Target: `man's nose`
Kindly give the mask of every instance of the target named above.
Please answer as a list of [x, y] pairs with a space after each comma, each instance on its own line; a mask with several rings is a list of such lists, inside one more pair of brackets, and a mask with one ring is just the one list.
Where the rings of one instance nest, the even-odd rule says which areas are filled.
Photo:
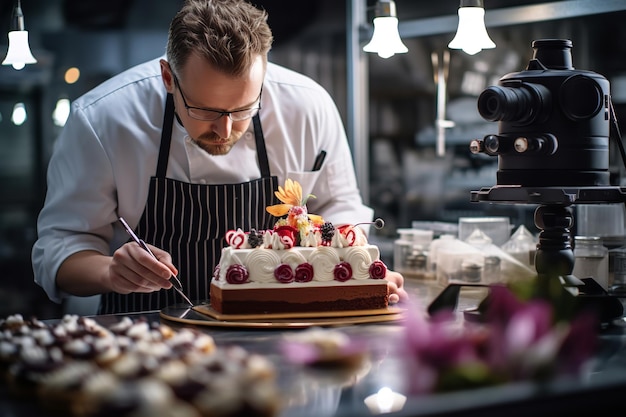
[[232, 129], [232, 125], [233, 123], [229, 116], [225, 114], [221, 117], [213, 122], [212, 131], [217, 134], [221, 138], [227, 138], [231, 135]]

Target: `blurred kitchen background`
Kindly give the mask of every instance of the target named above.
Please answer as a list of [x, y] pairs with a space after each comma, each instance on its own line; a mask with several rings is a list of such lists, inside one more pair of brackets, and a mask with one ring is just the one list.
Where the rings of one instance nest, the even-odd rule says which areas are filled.
[[[497, 124], [485, 122], [476, 111], [476, 100], [481, 91], [505, 74], [523, 70], [532, 55], [531, 41], [542, 38], [572, 39], [574, 67], [600, 73], [610, 80], [618, 121], [626, 120], [626, 0], [525, 1], [521, 0], [484, 0], [488, 25], [490, 13], [511, 11], [510, 23], [487, 28], [497, 47], [474, 55], [446, 48], [457, 27], [443, 28], [440, 22], [456, 18], [459, 1], [395, 0], [401, 32], [411, 29], [411, 35], [402, 37], [410, 52], [385, 59], [359, 50], [371, 36], [374, 0], [312, 0], [308, 1], [258, 0], [254, 2], [268, 10], [276, 41], [270, 59], [312, 77], [329, 90], [337, 104], [351, 136], [357, 168], [364, 197], [387, 225], [372, 238], [381, 244], [385, 257], [398, 229], [410, 227], [413, 220], [455, 222], [462, 216], [509, 216], [512, 225], [524, 225], [536, 233], [532, 218], [535, 206], [469, 203], [470, 191], [496, 184], [497, 159], [469, 153], [469, 141], [497, 131]], [[46, 166], [64, 119], [64, 103], [75, 98], [116, 73], [163, 53], [169, 22], [182, 3], [178, 0], [21, 0], [32, 52], [39, 62], [18, 71], [9, 66], [0, 66], [0, 316], [16, 312], [45, 318], [58, 316], [64, 307], [51, 303], [33, 280], [30, 259], [31, 246], [36, 238], [36, 217], [44, 199]], [[445, 118], [455, 125], [445, 129], [445, 154], [436, 155], [437, 84], [434, 76], [449, 53], [449, 63], [442, 68], [447, 76], [447, 106]], [[14, 0], [0, 0], [0, 56], [6, 55]], [[350, 38], [360, 41], [356, 60], [348, 62]], [[81, 76], [71, 84], [66, 81], [67, 69], [78, 68]], [[355, 118], [354, 107], [365, 108], [366, 114]], [[24, 109], [26, 117], [20, 124], [17, 110]], [[357, 24], [354, 13], [362, 14], [362, 24]], [[597, 12], [608, 6], [610, 12]]]

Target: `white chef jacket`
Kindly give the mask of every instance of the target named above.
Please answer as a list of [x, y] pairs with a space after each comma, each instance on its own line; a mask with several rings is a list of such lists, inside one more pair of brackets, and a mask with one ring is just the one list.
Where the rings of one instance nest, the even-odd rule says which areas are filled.
[[[110, 255], [129, 239], [117, 222], [121, 215], [133, 227], [138, 223], [146, 204], [150, 177], [155, 175], [163, 118], [166, 91], [161, 78], [159, 60], [155, 59], [132, 68], [110, 79], [73, 102], [70, 116], [56, 143], [47, 171], [47, 195], [38, 219], [38, 239], [31, 250], [35, 280], [53, 301], [60, 302], [66, 295], [56, 287], [55, 278], [61, 263], [71, 254], [85, 250], [94, 250]], [[288, 178], [299, 182], [303, 188], [303, 195], [310, 193], [317, 197], [307, 200], [308, 211], [322, 216], [335, 224], [367, 222], [373, 218], [373, 210], [363, 204], [357, 185], [350, 151], [340, 116], [331, 96], [318, 84], [309, 78], [269, 62], [264, 82], [260, 117], [266, 144], [271, 173], [277, 176], [281, 185]], [[180, 181], [203, 184], [240, 183], [260, 177], [252, 122], [248, 130], [227, 155], [213, 157], [195, 145], [179, 122], [174, 124], [167, 176]], [[323, 149], [328, 153], [321, 171], [311, 171], [316, 155]]]

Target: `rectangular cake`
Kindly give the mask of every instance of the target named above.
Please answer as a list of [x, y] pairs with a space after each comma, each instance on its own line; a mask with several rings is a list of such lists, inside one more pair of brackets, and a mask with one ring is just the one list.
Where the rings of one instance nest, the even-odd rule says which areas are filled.
[[[286, 249], [272, 249], [261, 246], [255, 248], [237, 249], [230, 246], [223, 249], [219, 265], [216, 269], [211, 283], [210, 298], [210, 308], [221, 314], [255, 314], [348, 311], [385, 309], [388, 305], [388, 287], [385, 279], [386, 267], [379, 258], [379, 250], [377, 246], [366, 244], [359, 246], [337, 247], [327, 246], [305, 247], [293, 247]], [[269, 234], [265, 239], [270, 240], [274, 233], [265, 232]]]
[[[225, 236], [227, 245], [222, 251], [220, 260], [213, 273], [210, 291], [210, 308], [221, 314], [255, 314], [354, 311], [387, 309], [388, 303], [388, 287], [385, 279], [387, 268], [381, 260], [378, 246], [368, 244], [366, 234], [356, 225], [336, 226], [316, 215], [308, 214], [299, 183], [287, 179], [284, 190], [281, 186], [276, 195], [284, 204], [267, 207], [267, 211], [276, 216], [287, 216], [278, 220], [272, 229], [259, 231], [229, 230]], [[384, 223], [380, 219], [373, 223], [381, 228]]]
[[210, 295], [212, 308], [220, 314], [245, 314], [290, 313], [340, 311], [383, 309], [388, 306], [388, 291], [386, 281], [382, 280], [368, 280], [368, 282], [337, 282], [339, 281], [282, 284], [278, 283], [258, 284], [253, 282], [237, 285], [229, 284], [218, 280], [212, 283]]

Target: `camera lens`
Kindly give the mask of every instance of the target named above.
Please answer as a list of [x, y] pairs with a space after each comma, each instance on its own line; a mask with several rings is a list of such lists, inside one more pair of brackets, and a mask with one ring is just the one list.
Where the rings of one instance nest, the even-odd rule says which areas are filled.
[[489, 135], [484, 138], [484, 147], [486, 152], [491, 155], [496, 155], [499, 150], [500, 146], [500, 142], [498, 137], [496, 136], [498, 135]]
[[478, 108], [479, 112], [483, 118], [489, 121], [515, 121], [523, 117], [527, 106], [531, 104], [531, 99], [526, 92], [517, 88], [512, 88], [495, 86], [491, 86], [481, 93], [478, 100]]
[[492, 86], [483, 91], [478, 99], [478, 111], [485, 120], [492, 121], [506, 121], [515, 122], [518, 124], [528, 124], [533, 122], [540, 118], [539, 116], [545, 117], [549, 111], [550, 93], [545, 87], [528, 83], [517, 83], [518, 87], [500, 86]]

